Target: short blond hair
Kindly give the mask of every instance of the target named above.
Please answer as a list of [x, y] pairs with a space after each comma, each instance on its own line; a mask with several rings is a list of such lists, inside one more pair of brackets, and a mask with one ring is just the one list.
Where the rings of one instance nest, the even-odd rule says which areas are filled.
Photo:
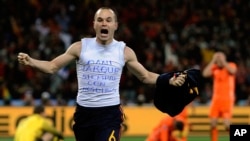
[[95, 20], [97, 12], [99, 12], [101, 10], [110, 10], [114, 15], [115, 21], [118, 22], [117, 13], [115, 10], [109, 7], [102, 7], [98, 9], [95, 14], [94, 18]]

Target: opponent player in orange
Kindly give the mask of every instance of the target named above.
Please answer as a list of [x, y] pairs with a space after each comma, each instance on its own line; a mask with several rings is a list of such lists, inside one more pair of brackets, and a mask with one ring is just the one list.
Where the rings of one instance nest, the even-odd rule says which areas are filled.
[[235, 100], [235, 75], [237, 71], [237, 65], [233, 62], [228, 62], [226, 59], [226, 55], [222, 52], [216, 52], [211, 60], [208, 65], [204, 68], [203, 72], [203, 76], [206, 77], [212, 77], [213, 79], [213, 92], [210, 109], [210, 115], [209, 113], [211, 128], [211, 141], [217, 141], [218, 139], [218, 132], [217, 128], [218, 118], [223, 118], [224, 123], [226, 127], [226, 130], [229, 130], [231, 117], [232, 117], [232, 112]]
[[147, 141], [187, 141], [187, 137], [189, 129], [188, 120], [187, 122], [188, 112], [186, 106], [181, 113], [174, 117], [172, 117], [168, 115], [167, 114], [153, 130], [149, 135], [146, 140]]

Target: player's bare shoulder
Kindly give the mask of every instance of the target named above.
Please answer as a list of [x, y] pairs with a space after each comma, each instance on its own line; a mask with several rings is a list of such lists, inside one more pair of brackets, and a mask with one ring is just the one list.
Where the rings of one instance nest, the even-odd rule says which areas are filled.
[[66, 52], [77, 57], [77, 59], [80, 55], [81, 50], [82, 46], [82, 42], [80, 41], [76, 41], [78, 42], [75, 42], [72, 44], [70, 46], [67, 50]]
[[136, 59], [137, 61], [136, 56], [136, 55], [134, 51], [132, 51], [134, 50], [129, 47], [127, 45], [124, 49], [124, 57], [126, 62]]

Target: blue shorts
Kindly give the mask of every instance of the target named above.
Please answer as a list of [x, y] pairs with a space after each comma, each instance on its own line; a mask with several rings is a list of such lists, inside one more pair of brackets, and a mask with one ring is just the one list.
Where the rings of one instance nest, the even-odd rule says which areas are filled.
[[93, 108], [87, 107], [83, 107], [77, 104], [76, 109], [74, 115], [74, 121], [73, 130], [75, 135], [76, 141], [119, 141], [120, 139], [121, 129], [121, 125], [124, 120], [124, 115], [121, 109], [121, 106], [119, 105], [104, 107]]

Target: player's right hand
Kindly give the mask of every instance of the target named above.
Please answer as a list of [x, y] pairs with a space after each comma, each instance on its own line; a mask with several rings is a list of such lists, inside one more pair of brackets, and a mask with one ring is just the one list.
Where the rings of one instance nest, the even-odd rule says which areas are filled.
[[26, 65], [30, 65], [30, 56], [28, 54], [20, 52], [17, 57], [18, 58], [18, 62], [21, 64]]

